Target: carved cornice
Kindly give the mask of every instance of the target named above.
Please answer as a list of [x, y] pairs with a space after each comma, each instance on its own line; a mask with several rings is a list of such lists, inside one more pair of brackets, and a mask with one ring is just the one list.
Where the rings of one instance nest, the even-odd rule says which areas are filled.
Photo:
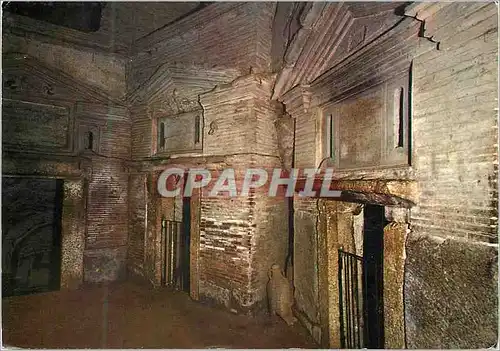
[[312, 98], [312, 94], [309, 85], [300, 85], [302, 86], [297, 86], [290, 90], [282, 96], [279, 100], [286, 105], [286, 110], [292, 117], [296, 117], [305, 113], [308, 113], [310, 106]]
[[[342, 201], [381, 204], [392, 206], [397, 206], [409, 208], [413, 206], [418, 202], [419, 194], [418, 184], [413, 181], [389, 180], [332, 180], [330, 183], [330, 190], [342, 191], [341, 197], [336, 199]], [[323, 183], [322, 176], [318, 176], [313, 184], [312, 188], [318, 196]], [[299, 178], [296, 183], [296, 192], [303, 191], [307, 179]]]
[[219, 84], [214, 89], [200, 95], [200, 102], [204, 108], [208, 108], [222, 104], [242, 101], [246, 99], [260, 99], [268, 101], [276, 75], [274, 74], [257, 74], [253, 73], [248, 75], [238, 77], [230, 82], [225, 84]]
[[85, 176], [87, 167], [89, 160], [79, 156], [72, 156], [53, 153], [49, 154], [45, 153], [33, 153], [24, 151], [20, 152], [4, 150], [2, 157], [2, 174], [7, 175], [45, 176], [56, 176], [66, 178]]
[[389, 3], [372, 4], [322, 3], [311, 4], [308, 11], [301, 21], [302, 28], [298, 32], [285, 53], [285, 66], [280, 73], [274, 88], [273, 99], [279, 99], [283, 94], [299, 85], [310, 84], [319, 76], [339, 62], [374, 40], [385, 31], [389, 29], [403, 18], [394, 14], [394, 9], [397, 5]]
[[26, 54], [18, 53], [9, 53], [3, 55], [2, 65], [3, 97], [17, 99], [36, 98], [70, 101], [86, 101], [90, 103], [99, 103], [104, 105], [113, 104], [119, 106], [124, 104], [122, 102], [111, 97], [97, 88], [89, 86], [61, 71], [48, 67], [34, 58]]
[[79, 116], [88, 116], [94, 119], [102, 119], [103, 116], [107, 120], [113, 120], [126, 122], [130, 123], [130, 114], [128, 108], [124, 106], [104, 105], [94, 103], [82, 102], [78, 102], [75, 106], [75, 113]]
[[198, 95], [211, 90], [217, 85], [230, 82], [236, 78], [239, 74], [239, 70], [227, 69], [209, 69], [193, 66], [187, 67], [163, 65], [147, 80], [126, 98], [129, 105], [145, 105], [152, 106], [156, 109], [165, 110], [162, 112], [179, 113], [195, 110], [200, 108], [198, 101]]
[[419, 37], [420, 22], [412, 18], [404, 18], [398, 26], [356, 52], [317, 78], [311, 85], [311, 89], [314, 93], [313, 107], [328, 102], [334, 102], [362, 92], [395, 76], [404, 72], [408, 73], [414, 56], [420, 45], [430, 42], [424, 39], [422, 44]]

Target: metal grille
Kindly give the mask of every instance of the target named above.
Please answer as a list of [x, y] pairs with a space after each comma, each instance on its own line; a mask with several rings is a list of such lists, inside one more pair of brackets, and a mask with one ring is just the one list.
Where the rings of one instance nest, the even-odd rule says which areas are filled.
[[363, 274], [363, 257], [338, 249], [339, 259], [339, 269], [338, 273], [339, 293], [341, 344], [341, 348], [358, 349], [365, 347], [366, 343], [366, 337], [364, 331], [364, 315]]
[[162, 256], [163, 260], [162, 281], [162, 285], [169, 286], [175, 288], [179, 288], [181, 283], [180, 280], [180, 274], [179, 270], [181, 257], [180, 256], [182, 228], [182, 222], [163, 219], [161, 228], [162, 232], [161, 238], [162, 240]]

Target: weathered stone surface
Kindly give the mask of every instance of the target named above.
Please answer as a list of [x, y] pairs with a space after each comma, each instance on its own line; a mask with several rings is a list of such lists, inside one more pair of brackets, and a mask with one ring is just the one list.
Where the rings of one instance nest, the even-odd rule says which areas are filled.
[[289, 170], [293, 167], [293, 157], [295, 137], [295, 120], [287, 114], [284, 114], [276, 120], [277, 137], [280, 157], [282, 164], [282, 168]]
[[292, 308], [294, 301], [293, 294], [293, 290], [289, 280], [285, 276], [283, 272], [278, 264], [273, 264], [268, 272], [269, 280], [267, 284], [267, 294], [269, 306], [269, 311], [272, 316], [279, 315], [290, 326], [298, 320], [293, 315]]
[[129, 191], [128, 214], [129, 218], [128, 225], [129, 237], [128, 235], [127, 246], [128, 250], [127, 255], [127, 271], [132, 274], [140, 276], [144, 274], [145, 248], [146, 218], [146, 185], [147, 178], [145, 174], [140, 174], [132, 173], [129, 177], [129, 189], [133, 189], [133, 191]]
[[[498, 110], [498, 88], [497, 84], [498, 68], [498, 36], [497, 9], [494, 4], [479, 3], [475, 4], [451, 4], [436, 11], [422, 12], [417, 16], [426, 16], [426, 35], [434, 35], [434, 31], [439, 31], [440, 48], [449, 47], [438, 51], [431, 51], [417, 56], [414, 62], [413, 125], [414, 142], [413, 155], [415, 174], [419, 181], [420, 197], [418, 204], [411, 212], [413, 230], [421, 234], [460, 237], [489, 242], [498, 242]], [[460, 46], [450, 44], [460, 39]], [[427, 28], [427, 23], [433, 24]]]
[[317, 244], [317, 211], [316, 204], [317, 200], [313, 199], [294, 201], [295, 208], [294, 217], [294, 284], [295, 290], [296, 308], [303, 313], [310, 323], [318, 324], [318, 266], [317, 257], [318, 251]]
[[80, 287], [84, 280], [84, 266], [83, 259], [85, 243], [85, 192], [86, 188], [82, 179], [66, 179], [64, 183], [64, 196], [62, 213], [61, 264], [61, 279], [60, 283], [61, 289], [74, 289]]
[[126, 267], [125, 263], [126, 253], [126, 248], [113, 248], [107, 249], [86, 250], [84, 256], [84, 270], [85, 276], [84, 278], [85, 282], [93, 283], [97, 283], [123, 280], [126, 276]]
[[393, 222], [388, 224], [384, 229], [384, 252], [383, 265], [384, 269], [383, 273], [384, 285], [383, 293], [384, 305], [384, 347], [388, 349], [402, 349], [406, 348], [405, 335], [404, 296], [403, 288], [406, 256], [405, 251], [405, 245], [408, 228], [405, 217], [401, 222]]
[[405, 278], [405, 317], [408, 348], [488, 348], [496, 345], [498, 333], [498, 295], [497, 246], [470, 242], [451, 238], [445, 239], [433, 236], [411, 234], [407, 242], [407, 256]]

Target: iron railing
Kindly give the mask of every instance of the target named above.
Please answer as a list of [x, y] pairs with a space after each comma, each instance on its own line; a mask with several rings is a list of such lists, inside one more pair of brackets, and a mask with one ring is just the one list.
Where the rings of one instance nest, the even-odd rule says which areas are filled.
[[363, 266], [363, 257], [338, 249], [338, 272], [339, 294], [340, 322], [340, 338], [342, 348], [355, 349], [365, 348], [366, 343], [366, 336], [364, 332], [364, 322], [365, 320], [364, 311]]
[[174, 288], [178, 288], [180, 275], [178, 271], [179, 267], [180, 252], [182, 228], [182, 222], [169, 220], [163, 218], [161, 224], [162, 258], [163, 258], [161, 282], [164, 285], [169, 286]]

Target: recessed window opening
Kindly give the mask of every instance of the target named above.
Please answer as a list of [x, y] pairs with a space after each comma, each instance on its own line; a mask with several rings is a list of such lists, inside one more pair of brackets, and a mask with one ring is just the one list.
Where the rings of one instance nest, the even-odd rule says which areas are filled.
[[333, 137], [334, 133], [333, 128], [333, 116], [334, 115], [330, 114], [327, 119], [327, 133], [328, 153], [328, 157], [333, 158], [334, 156], [334, 142]]
[[201, 143], [200, 142], [200, 122], [201, 120], [199, 115], [198, 114], [195, 118], [195, 141], [194, 139], [195, 144]]
[[394, 148], [400, 148], [404, 147], [404, 88], [400, 87], [400, 88], [395, 90], [394, 99], [395, 112], [394, 121]]
[[85, 149], [91, 150], [95, 149], [93, 148], [94, 144], [94, 135], [92, 131], [88, 131], [86, 135], [86, 145]]
[[163, 122], [160, 123], [159, 134], [159, 145], [162, 150], [165, 146], [165, 123]]

